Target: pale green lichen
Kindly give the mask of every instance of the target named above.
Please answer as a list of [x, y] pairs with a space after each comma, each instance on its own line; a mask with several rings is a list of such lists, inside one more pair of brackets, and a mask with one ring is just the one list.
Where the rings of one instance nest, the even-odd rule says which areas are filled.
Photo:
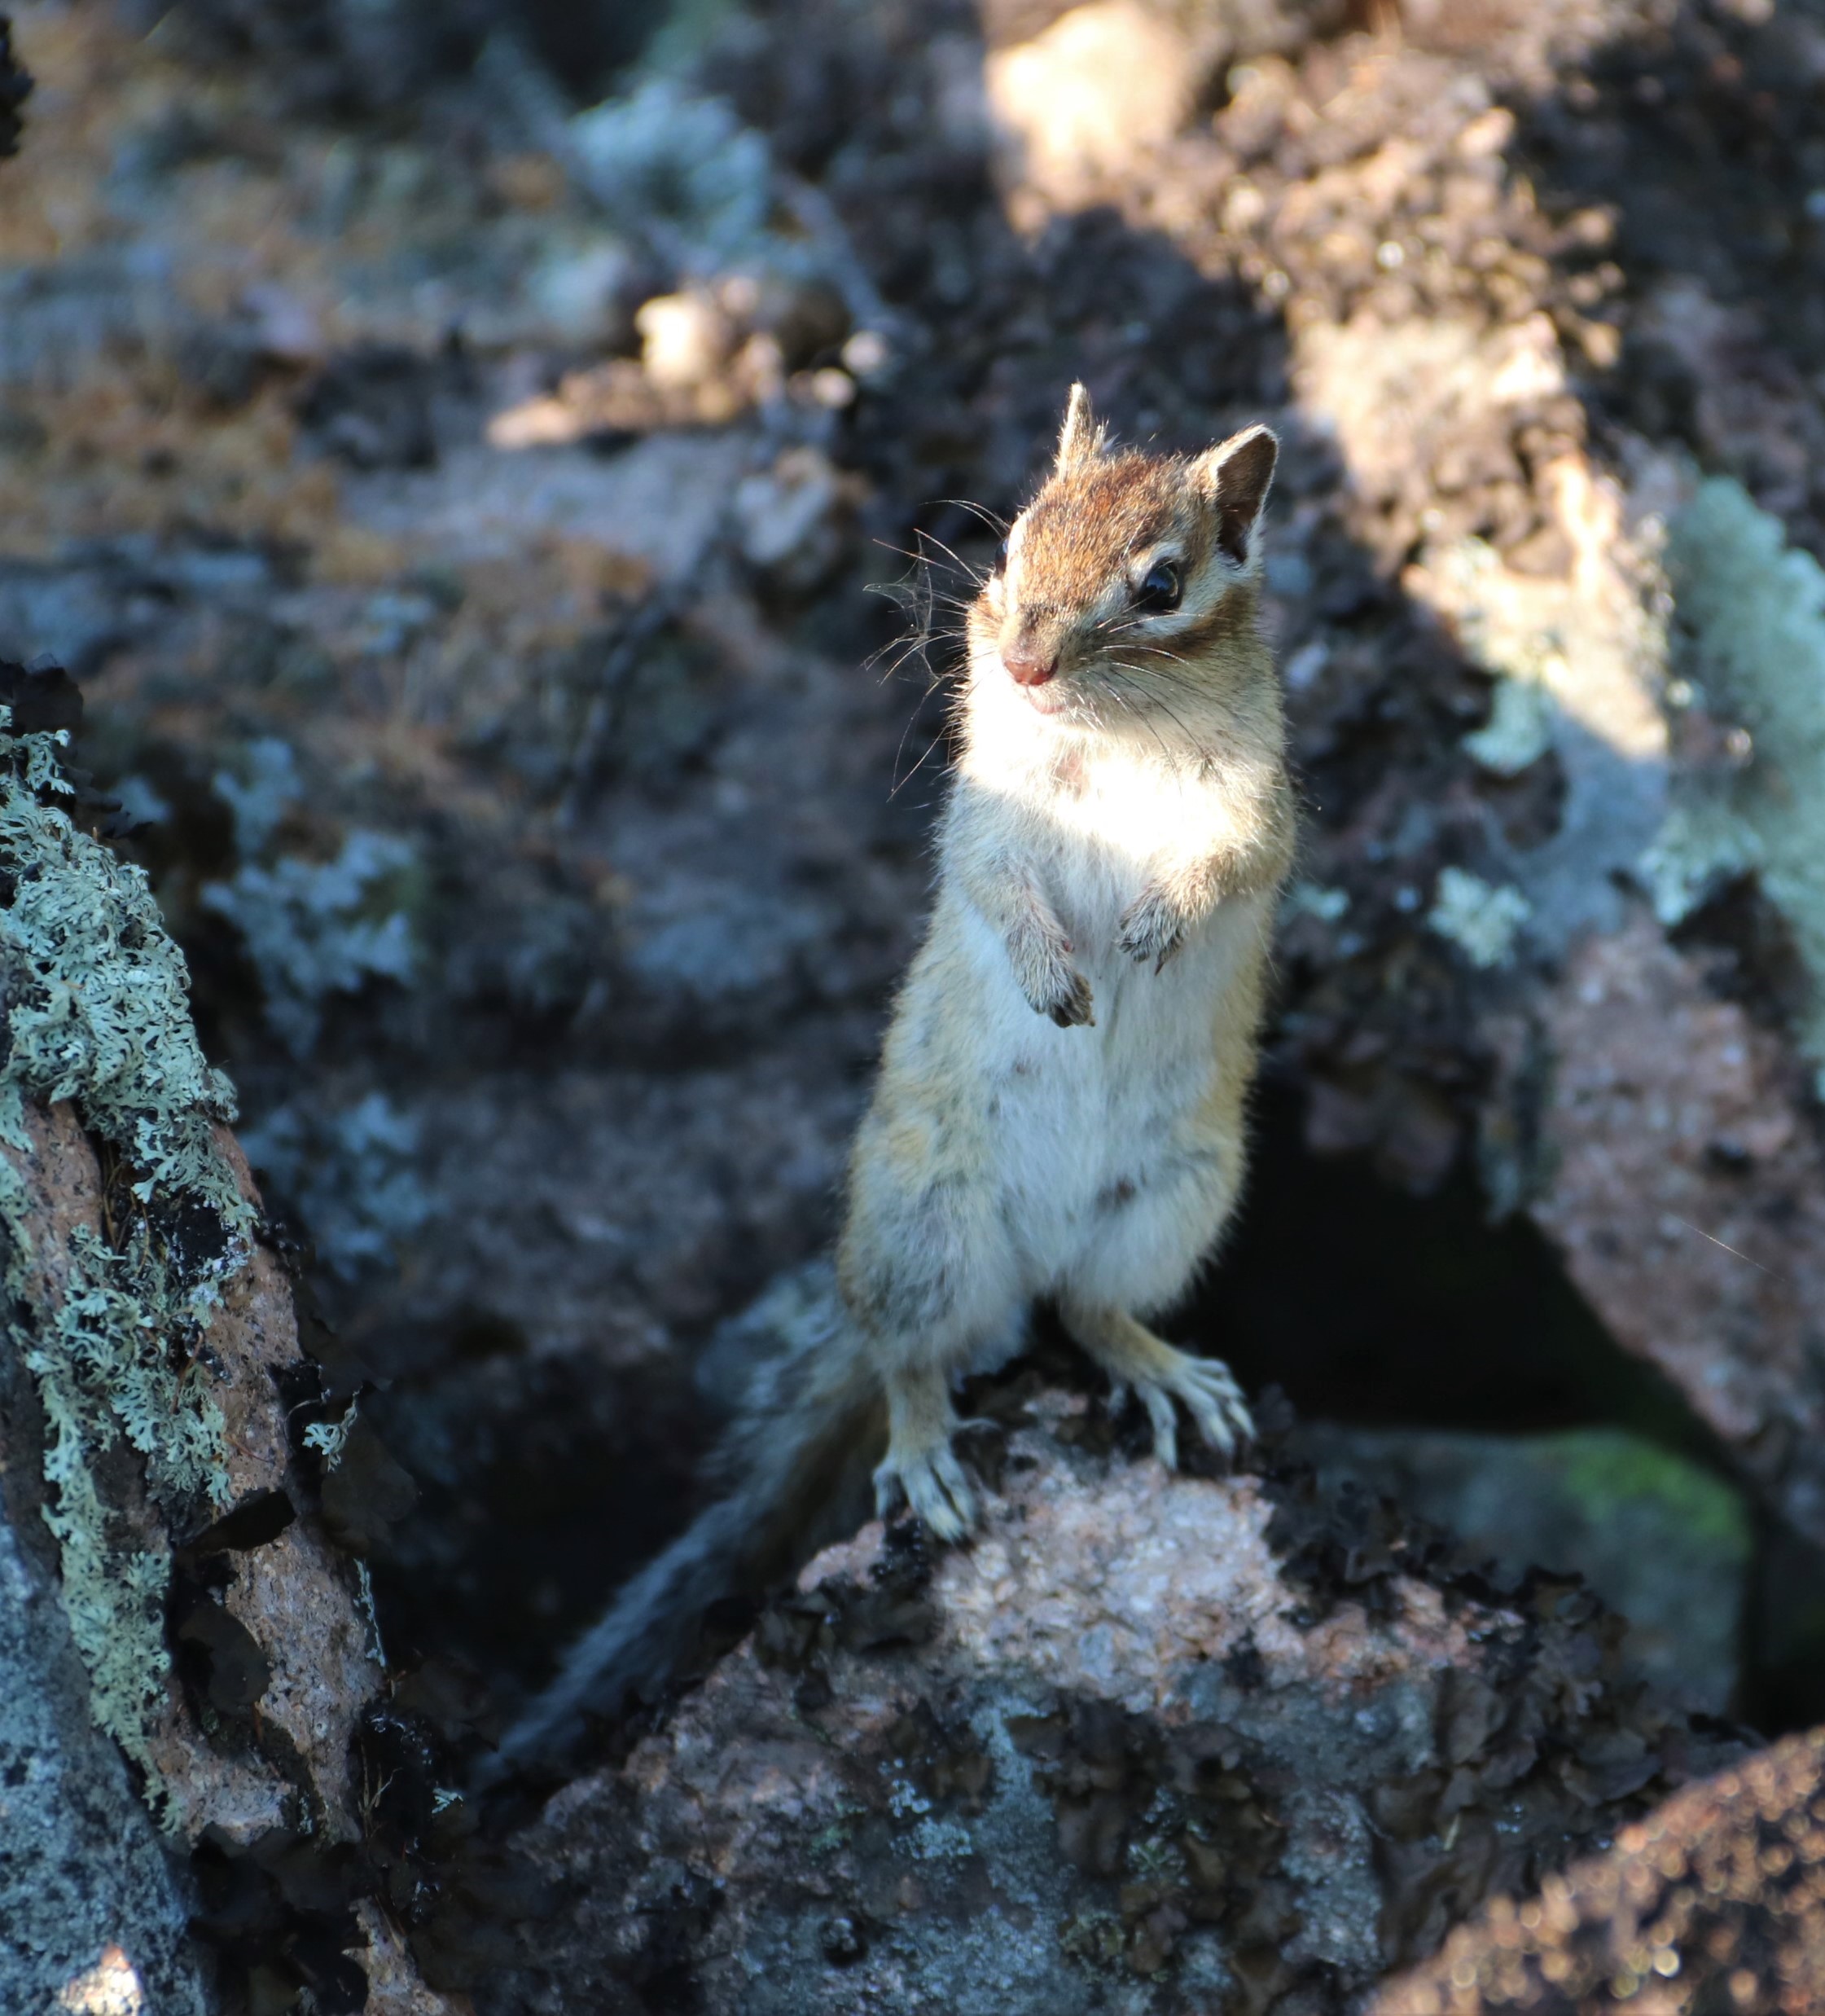
[[[122, 1537], [121, 1515], [100, 1482], [100, 1460], [123, 1442], [141, 1454], [151, 1497], [174, 1514], [223, 1504], [229, 1490], [224, 1421], [197, 1358], [226, 1279], [245, 1263], [254, 1216], [213, 1136], [213, 1122], [234, 1117], [233, 1088], [204, 1058], [189, 1013], [186, 963], [165, 932], [143, 873], [76, 827], [51, 798], [69, 792], [56, 762], [62, 735], [30, 734], [0, 744], [0, 861], [11, 887], [0, 910], [0, 977], [4, 977], [7, 1049], [0, 1073], [0, 1136], [15, 1154], [0, 1157], [0, 1209], [9, 1236], [10, 1338], [36, 1382], [47, 1422], [46, 1518], [59, 1544], [63, 1598], [90, 1677], [92, 1714], [132, 1756], [147, 1765], [155, 1705], [165, 1696], [169, 1660], [163, 1627], [169, 1557]], [[28, 1230], [32, 1201], [20, 1159], [33, 1153], [25, 1100], [72, 1102], [84, 1126], [119, 1154], [138, 1206], [115, 1245], [80, 1225], [69, 1234], [56, 1286]], [[204, 1257], [180, 1255], [158, 1229], [160, 1207], [182, 1201], [204, 1206], [220, 1229]]]
[[1308, 916], [1326, 922], [1336, 922], [1349, 912], [1351, 899], [1348, 892], [1341, 888], [1328, 887], [1302, 881], [1289, 888], [1281, 904], [1281, 916], [1287, 920]]
[[1786, 920], [1811, 982], [1812, 998], [1798, 1036], [1814, 1065], [1825, 1065], [1825, 570], [1809, 553], [1788, 545], [1781, 520], [1759, 507], [1734, 479], [1708, 479], [1670, 527], [1665, 561], [1676, 600], [1681, 670], [1749, 734], [1739, 766], [1684, 780], [1679, 805], [1644, 868], [1665, 916], [1685, 899], [1689, 907], [1724, 875], [1755, 867], [1763, 889]]
[[1433, 906], [1426, 920], [1431, 930], [1457, 946], [1474, 966], [1485, 970], [1500, 968], [1511, 963], [1520, 931], [1532, 913], [1530, 903], [1517, 888], [1493, 885], [1464, 870], [1447, 866], [1438, 876]]
[[281, 1105], [240, 1135], [248, 1157], [303, 1216], [320, 1259], [346, 1280], [393, 1259], [401, 1243], [426, 1224], [435, 1206], [419, 1177], [419, 1131], [415, 1121], [380, 1092], [371, 1092], [349, 1107], [327, 1108], [319, 1101], [301, 1097]]
[[332, 1472], [340, 1466], [347, 1438], [358, 1416], [359, 1395], [356, 1396], [337, 1421], [315, 1423], [304, 1430], [303, 1443], [319, 1456], [324, 1473]]
[[694, 95], [670, 78], [655, 75], [630, 95], [609, 99], [573, 117], [569, 130], [579, 169], [590, 187], [615, 216], [634, 215], [702, 270], [711, 270], [775, 247], [767, 224], [773, 201], [772, 165], [765, 138], [744, 125], [726, 100]]
[[1505, 676], [1496, 683], [1489, 718], [1483, 727], [1463, 737], [1463, 747], [1482, 768], [1503, 777], [1516, 777], [1533, 764], [1551, 748], [1554, 734], [1554, 703], [1543, 686]]
[[76, 1100], [86, 1126], [118, 1146], [138, 1172], [134, 1191], [143, 1202], [158, 1188], [189, 1192], [243, 1230], [252, 1218], [213, 1143], [212, 1122], [234, 1117], [233, 1087], [202, 1056], [189, 1014], [186, 965], [167, 934], [143, 873], [74, 827], [62, 810], [39, 802], [42, 792], [59, 788], [53, 736], [18, 737], [12, 766], [0, 768], [0, 860], [15, 880], [11, 900], [0, 912], [0, 954], [7, 977], [9, 1051], [0, 1078], [0, 1134], [22, 1148], [20, 1097]]
[[408, 982], [415, 968], [415, 947], [404, 897], [416, 863], [413, 847], [398, 837], [359, 828], [349, 832], [334, 859], [317, 862], [274, 850], [273, 842], [302, 789], [291, 748], [276, 738], [262, 738], [248, 745], [243, 777], [224, 770], [212, 782], [234, 817], [239, 863], [229, 881], [204, 885], [201, 902], [237, 927], [259, 977], [268, 1021], [296, 1056], [304, 1056], [314, 1047], [329, 995], [358, 993], [373, 978]]
[[50, 1434], [43, 1469], [55, 1495], [44, 1515], [59, 1544], [64, 1594], [75, 1641], [90, 1674], [92, 1706], [99, 1723], [143, 1763], [170, 1663], [163, 1632], [169, 1555], [112, 1541], [113, 1516], [96, 1485], [95, 1460], [124, 1439], [143, 1456], [153, 1496], [168, 1505], [225, 1502], [228, 1480], [223, 1458], [226, 1429], [218, 1405], [191, 1373], [190, 1359], [172, 1364], [173, 1330], [186, 1320], [183, 1298], [144, 1232], [128, 1254], [114, 1252], [85, 1228], [72, 1234], [63, 1297], [55, 1309], [39, 1307], [35, 1325], [20, 1337], [25, 1365], [36, 1379]]
[[1756, 833], [1726, 806], [1713, 802], [1678, 806], [1668, 816], [1655, 841], [1640, 859], [1637, 869], [1660, 923], [1670, 929], [1682, 924], [1728, 882], [1761, 866], [1763, 852]]

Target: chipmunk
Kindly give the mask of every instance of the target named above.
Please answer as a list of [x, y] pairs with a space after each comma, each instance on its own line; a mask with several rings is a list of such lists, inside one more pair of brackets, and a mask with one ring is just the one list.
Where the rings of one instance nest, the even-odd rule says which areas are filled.
[[1050, 1297], [1071, 1336], [1150, 1416], [1156, 1456], [1176, 1464], [1178, 1403], [1209, 1446], [1228, 1455], [1252, 1430], [1242, 1395], [1222, 1362], [1186, 1354], [1152, 1333], [1143, 1320], [1178, 1301], [1216, 1247], [1236, 1201], [1246, 1163], [1245, 1119], [1278, 891], [1292, 860], [1295, 824], [1278, 680], [1259, 623], [1260, 518], [1278, 455], [1274, 435], [1258, 425], [1190, 459], [1112, 448], [1081, 384], [1073, 389], [1051, 476], [1018, 519], [968, 613], [959, 758], [941, 830], [937, 896], [928, 933], [897, 1001], [872, 1100], [855, 1140], [836, 1269], [840, 1304], [791, 1373], [788, 1396], [736, 1434], [737, 1487], [631, 1583], [507, 1739], [495, 1768], [552, 1755], [588, 1708], [613, 1709], [630, 1686], [659, 1677], [702, 1608], [778, 1551], [789, 1508], [884, 1417], [887, 1449], [873, 1476], [883, 1517], [904, 1501], [940, 1541], [962, 1537], [976, 1518], [976, 1494], [953, 1446], [952, 1381]]

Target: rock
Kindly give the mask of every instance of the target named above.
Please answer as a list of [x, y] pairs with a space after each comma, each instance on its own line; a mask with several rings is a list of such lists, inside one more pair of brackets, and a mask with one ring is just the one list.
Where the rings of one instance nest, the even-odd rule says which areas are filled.
[[1195, 43], [1167, 14], [1135, 0], [1095, 0], [1066, 11], [1030, 41], [995, 51], [985, 61], [985, 77], [990, 114], [1011, 151], [1016, 178], [1060, 204], [1079, 200], [1103, 178], [1131, 167], [1137, 156], [1171, 138], [1189, 117], [1206, 68]]
[[1484, 2016], [1484, 2013], [1519, 2009], [1556, 2016], [1625, 2009], [1650, 2016], [1682, 2016], [1701, 2011], [1804, 2011], [1825, 2005], [1825, 1918], [1812, 1877], [1825, 1850], [1825, 1732], [1794, 1737], [1707, 1781], [1688, 1787], [1621, 1831], [1611, 1852], [1575, 1864], [1524, 1901], [1501, 1898], [1451, 1935], [1435, 1960], [1386, 1985], [1369, 2005], [1372, 2016]]
[[1630, 1627], [1621, 1654], [1625, 1667], [1689, 1706], [1722, 1715], [1730, 1707], [1736, 1683], [1753, 1536], [1742, 1494], [1696, 1463], [1622, 1430], [1593, 1429], [1523, 1437], [1310, 1425], [1298, 1430], [1295, 1444], [1330, 1487], [1348, 1479], [1395, 1500], [1404, 1513], [1446, 1529], [1474, 1556], [1494, 1561], [1498, 1575], [1516, 1579], [1533, 1566], [1578, 1574]]
[[634, 318], [643, 343], [642, 365], [648, 378], [663, 390], [690, 390], [714, 378], [725, 367], [733, 353], [736, 338], [735, 325], [717, 303], [703, 292], [691, 292], [649, 299]]
[[784, 451], [769, 470], [748, 477], [736, 488], [733, 505], [740, 550], [751, 565], [782, 588], [803, 595], [826, 580], [844, 556], [849, 523], [860, 499], [861, 485], [838, 470], [820, 450], [805, 446]]
[[1779, 1036], [1708, 985], [1702, 960], [1667, 946], [1650, 920], [1639, 916], [1626, 930], [1584, 947], [1545, 1004], [1545, 1022], [1559, 1064], [1544, 1134], [1556, 1173], [1534, 1213], [1562, 1245], [1572, 1275], [1618, 1339], [1659, 1366], [1742, 1460], [1746, 1472], [1805, 1534], [1825, 1537], [1825, 1474], [1819, 1456], [1825, 1392], [1810, 1339], [1825, 1300], [1814, 1228], [1825, 1225], [1825, 1162], [1801, 1108], [1795, 1065]]
[[[265, 1914], [281, 1948], [253, 1963], [327, 2007], [352, 2011], [366, 1994], [350, 1893], [362, 1825], [353, 1775], [358, 1727], [379, 1689], [382, 1671], [354, 1571], [331, 1548], [292, 1424], [321, 1401], [321, 1378], [301, 1351], [289, 1283], [265, 1235], [257, 1192], [228, 1127], [233, 1092], [204, 1058], [189, 1014], [186, 971], [137, 871], [72, 821], [94, 807], [57, 770], [69, 728], [45, 725], [54, 707], [81, 722], [81, 695], [59, 669], [2, 666], [14, 721], [0, 744], [0, 964], [6, 978], [7, 1061], [0, 1077], [0, 1197], [9, 1316], [0, 1356], [0, 1564], [13, 1588], [4, 1616], [34, 1621], [29, 1643], [0, 1637], [0, 1658], [27, 1670], [6, 1690], [7, 1883], [25, 1882], [0, 1965], [20, 1972], [28, 1992], [7, 2005], [90, 2010], [202, 2008], [193, 1928], [235, 1965], [269, 1875]], [[167, 1854], [196, 1852], [195, 1900]], [[121, 1751], [138, 1772], [143, 1807], [128, 1802]], [[226, 1909], [219, 1887], [239, 1885], [239, 1908]]]
[[[186, 1875], [134, 1790], [121, 1755], [89, 1719], [85, 1680], [50, 1572], [35, 1556], [36, 1520], [16, 1531], [11, 1492], [0, 1509], [0, 2006], [20, 2010], [109, 2009], [101, 1993], [112, 1982], [121, 2008], [134, 2008], [129, 1986], [165, 2016], [200, 2016], [212, 2006], [207, 1970], [188, 1935], [192, 1900]], [[0, 1376], [0, 1478], [23, 1467], [15, 1377]]]
[[[584, 58], [543, 78], [525, 43], [561, 33], [630, 49], [656, 9], [425, 8], [422, 0], [196, 0], [144, 42], [118, 8], [36, 10], [20, 33], [60, 112], [0, 169], [0, 650], [65, 649], [100, 721], [88, 759], [160, 815], [134, 846], [192, 962], [204, 1027], [270, 1141], [303, 1113], [283, 1204], [331, 1250], [345, 1340], [384, 1381], [361, 1413], [421, 1492], [403, 1518], [355, 1504], [392, 1652], [459, 1641], [516, 1685], [685, 1513], [700, 1443], [693, 1355], [766, 1279], [818, 1250], [888, 996], [923, 913], [941, 710], [858, 670], [893, 639], [867, 593], [913, 547], [983, 565], [1000, 535], [954, 499], [1006, 518], [1041, 463], [1066, 384], [1082, 376], [1121, 437], [1187, 447], [1264, 416], [1283, 435], [1265, 583], [1306, 785], [1305, 890], [1284, 929], [1266, 1126], [1372, 1161], [1375, 1180], [1464, 1201], [1472, 1160], [1494, 1210], [1536, 1213], [1584, 1294], [1717, 1428], [1783, 1525], [1818, 1526], [1810, 1248], [1819, 1209], [1802, 995], [1769, 874], [1796, 735], [1681, 657], [1681, 582], [1653, 535], [1687, 501], [1683, 445], [1783, 520], [1756, 583], [1818, 546], [1820, 403], [1805, 257], [1818, 165], [1817, 33], [1801, 10], [1680, 8], [1657, 24], [1624, 0], [1480, 11], [1413, 0], [1393, 37], [1334, 0], [1160, 5], [1048, 102], [1031, 81], [1017, 106], [1070, 189], [1020, 186], [1019, 133], [990, 173], [985, 49], [1004, 79], [1121, 9], [1059, 19], [1059, 0], [768, 0], [686, 11], [629, 91], [573, 118], [602, 84]], [[271, 845], [301, 870], [333, 863], [352, 832], [410, 844], [410, 977], [328, 997], [309, 1057], [279, 1054], [235, 919], [197, 897], [237, 870], [217, 774], [271, 738], [296, 750], [301, 793]], [[774, 464], [801, 450], [866, 487], [855, 537], [811, 597], [769, 580]], [[246, 1723], [254, 1689], [296, 1682], [236, 1588], [186, 1610], [176, 1644], [209, 1714]], [[637, 305], [700, 289], [740, 340], [694, 390], [662, 393], [634, 355]], [[426, 1201], [387, 1228], [340, 1123], [384, 1096]], [[1700, 777], [1748, 807], [1762, 854], [1679, 856], [1665, 828]], [[1507, 1820], [1486, 1786], [1401, 1940], [1437, 1937]], [[263, 1966], [298, 1930], [264, 1864], [205, 1864], [212, 1923], [259, 1886]], [[306, 1491], [292, 1526], [239, 1550], [302, 1586], [315, 1516]], [[816, 1949], [866, 1966], [871, 1926], [845, 1909]], [[1704, 900], [1678, 923], [1659, 910], [1670, 854]], [[501, 1919], [453, 1884], [435, 1908], [463, 1932]], [[299, 436], [298, 371], [330, 373], [321, 422]], [[431, 367], [455, 327], [473, 376], [458, 398]], [[1503, 1403], [1511, 1366], [1467, 1350], [1484, 1406]], [[249, 1816], [284, 1774], [243, 1750]], [[186, 20], [243, 58], [198, 67]], [[425, 1771], [404, 1834], [449, 1784]], [[348, 368], [380, 345], [425, 367]], [[1134, 69], [1144, 37], [1189, 59]], [[263, 1483], [226, 1516], [276, 1516]], [[423, 1901], [406, 1860], [389, 1910]]]
[[959, 2012], [1188, 2011], [1239, 1996], [1247, 2007], [1340, 2011], [1404, 1953], [1425, 1950], [1453, 1913], [1616, 1822], [1664, 1772], [1678, 1782], [1697, 1752], [1690, 1728], [1618, 1683], [1599, 1606], [1560, 1583], [1479, 1597], [1389, 1528], [1323, 1506], [1291, 1472], [1215, 1482], [1108, 1455], [1108, 1427], [1080, 1400], [1042, 1390], [1007, 1444], [984, 1529], [971, 1546], [931, 1559], [911, 1529], [874, 1527], [816, 1558], [744, 1642], [615, 1767], [570, 1785], [514, 1846], [570, 1898], [538, 1939], [537, 1968], [504, 2007], [631, 2010], [658, 1978], [704, 2012], [831, 2012], [938, 2005]]
[[33, 88], [33, 79], [14, 58], [11, 39], [11, 26], [5, 16], [0, 16], [0, 160], [16, 152], [22, 125], [20, 110]]
[[428, 6], [423, 0], [305, 0], [302, 5], [274, 4], [272, 0], [202, 0], [187, 12], [181, 31], [194, 46], [217, 58], [257, 62], [284, 103], [311, 112], [366, 111], [400, 106], [471, 61], [498, 11], [487, 0], [457, 0], [454, 5]]

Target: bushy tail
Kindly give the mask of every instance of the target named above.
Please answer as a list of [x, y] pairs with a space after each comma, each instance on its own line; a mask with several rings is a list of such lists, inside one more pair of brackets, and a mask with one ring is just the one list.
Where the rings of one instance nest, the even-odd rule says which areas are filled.
[[567, 1652], [556, 1678], [529, 1706], [475, 1775], [484, 1787], [515, 1772], [559, 1763], [579, 1736], [587, 1715], [616, 1714], [632, 1693], [662, 1684], [689, 1648], [706, 1610], [715, 1602], [781, 1571], [818, 1511], [875, 1438], [870, 1431], [885, 1417], [877, 1381], [868, 1374], [830, 1303], [820, 1296], [825, 1320], [792, 1338], [786, 1359], [766, 1369], [763, 1383], [773, 1388], [732, 1434], [722, 1456], [733, 1487], [624, 1587], [606, 1614]]

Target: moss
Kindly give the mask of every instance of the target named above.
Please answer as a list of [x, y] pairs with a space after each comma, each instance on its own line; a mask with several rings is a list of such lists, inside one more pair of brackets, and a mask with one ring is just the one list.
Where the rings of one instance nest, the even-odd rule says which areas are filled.
[[68, 1238], [60, 1297], [48, 1298], [31, 1247], [31, 1193], [15, 1161], [0, 1156], [0, 1213], [10, 1236], [11, 1341], [34, 1378], [47, 1421], [46, 1517], [59, 1544], [64, 1601], [90, 1676], [94, 1720], [143, 1765], [170, 1663], [163, 1628], [169, 1557], [126, 1537], [103, 1478], [103, 1459], [124, 1443], [141, 1456], [152, 1499], [174, 1517], [224, 1504], [229, 1491], [224, 1418], [196, 1369], [225, 1281], [246, 1263], [255, 1215], [215, 1140], [213, 1122], [234, 1116], [232, 1087], [203, 1056], [189, 1014], [187, 968], [163, 925], [143, 874], [75, 825], [63, 806], [73, 796], [57, 761], [64, 731], [11, 735], [0, 746], [0, 975], [5, 984], [7, 1049], [0, 1074], [0, 1137], [23, 1155], [32, 1151], [24, 1102], [71, 1100], [84, 1126], [117, 1154], [125, 1180], [114, 1244], [79, 1226]]
[[1825, 571], [1810, 555], [1788, 545], [1781, 520], [1760, 508], [1734, 479], [1709, 479], [1669, 529], [1666, 559], [1678, 612], [1677, 644], [1689, 675], [1752, 736], [1753, 756], [1737, 771], [1714, 771], [1685, 781], [1682, 803], [1658, 845], [1660, 889], [1674, 908], [1682, 889], [1696, 903], [1720, 876], [1757, 866], [1763, 890], [1787, 920], [1811, 982], [1812, 999], [1798, 1035], [1814, 1064], [1825, 1067]]
[[1736, 1492], [1704, 1469], [1638, 1437], [1609, 1430], [1584, 1430], [1544, 1439], [1541, 1450], [1571, 1494], [1582, 1504], [1595, 1522], [1608, 1522], [1625, 1505], [1652, 1506], [1693, 1540], [1747, 1561], [1753, 1544], [1748, 1515]]

